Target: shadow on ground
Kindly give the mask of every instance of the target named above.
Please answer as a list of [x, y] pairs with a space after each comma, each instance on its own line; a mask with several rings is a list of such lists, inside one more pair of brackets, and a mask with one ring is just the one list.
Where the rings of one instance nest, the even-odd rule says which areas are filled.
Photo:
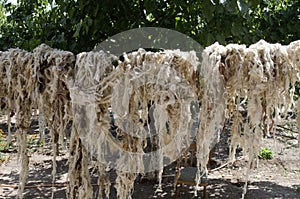
[[[60, 199], [62, 198], [66, 198], [66, 186], [63, 186], [64, 183], [60, 181], [62, 186], [58, 186], [53, 189], [52, 187], [38, 186], [44, 184], [51, 184], [52, 176], [51, 177], [52, 167], [51, 168], [52, 162], [48, 160], [34, 166], [34, 169], [29, 170], [29, 175], [27, 187], [24, 191], [23, 198], [26, 199], [51, 198], [52, 191], [54, 194], [54, 198]], [[295, 199], [300, 198], [299, 188], [295, 187], [286, 187], [267, 181], [262, 181], [258, 182], [249, 183], [245, 199], [269, 199], [280, 198]], [[134, 199], [167, 198], [173, 198], [172, 194], [173, 188], [173, 177], [165, 177], [163, 180], [163, 191], [155, 193], [156, 187], [156, 182], [149, 180], [140, 180], [135, 183], [134, 190], [132, 197]], [[207, 190], [208, 198], [221, 199], [226, 199], [241, 198], [243, 190], [244, 183], [231, 183], [230, 180], [218, 179], [210, 179], [208, 188]], [[17, 185], [19, 172], [14, 170], [7, 174], [0, 175], [0, 184], [13, 185]], [[18, 189], [5, 187], [0, 187], [2, 189], [0, 198], [16, 198]], [[68, 169], [67, 163], [67, 159], [62, 160], [57, 162], [58, 167], [57, 168], [58, 180], [60, 175], [66, 174]], [[193, 195], [192, 190], [184, 189], [180, 194], [179, 199], [202, 198], [202, 193], [198, 193], [198, 197]], [[112, 184], [110, 198], [112, 199], [116, 199], [116, 191]], [[97, 197], [97, 186], [94, 186], [95, 198]], [[112, 171], [111, 175], [114, 175]]]

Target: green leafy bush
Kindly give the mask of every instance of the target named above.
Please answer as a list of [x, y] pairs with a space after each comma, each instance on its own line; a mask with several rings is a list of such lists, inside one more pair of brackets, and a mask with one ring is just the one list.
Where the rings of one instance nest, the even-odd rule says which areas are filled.
[[4, 133], [2, 129], [0, 129], [0, 152], [4, 152], [7, 148], [7, 144], [6, 139]]
[[263, 159], [268, 160], [272, 159], [274, 156], [274, 152], [270, 149], [266, 147], [262, 149], [261, 149], [259, 153], [259, 158]]

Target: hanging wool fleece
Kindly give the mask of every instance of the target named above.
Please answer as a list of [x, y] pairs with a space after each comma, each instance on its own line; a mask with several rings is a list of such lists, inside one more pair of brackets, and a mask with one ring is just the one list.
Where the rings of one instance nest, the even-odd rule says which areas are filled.
[[109, 112], [111, 92], [113, 81], [115, 75], [111, 74], [114, 68], [111, 62], [115, 59], [114, 56], [109, 56], [102, 52], [87, 52], [85, 53], [77, 54], [75, 68], [69, 73], [68, 80], [72, 105], [73, 121], [70, 144], [69, 175], [70, 183], [68, 189], [68, 198], [92, 198], [93, 195], [88, 167], [92, 161], [91, 158], [96, 157], [97, 161], [96, 166], [99, 173], [99, 193], [98, 198], [102, 198], [102, 191], [105, 190], [106, 196], [109, 199], [110, 183], [106, 175], [106, 168], [108, 164], [105, 160], [104, 154], [107, 146], [106, 141], [109, 136], [110, 122], [111, 121]]
[[[104, 191], [109, 198], [110, 183], [106, 174], [111, 168], [116, 169], [117, 176], [115, 186], [118, 198], [130, 198], [133, 190], [134, 181], [138, 173], [142, 174], [159, 169], [158, 177], [161, 182], [165, 156], [175, 161], [176, 151], [178, 156], [182, 149], [187, 147], [192, 138], [188, 135], [193, 123], [190, 109], [191, 103], [197, 96], [197, 92], [195, 77], [195, 72], [198, 63], [195, 53], [182, 53], [178, 51], [166, 51], [157, 53], [149, 52], [141, 49], [136, 52], [124, 55], [124, 61], [120, 61], [116, 69], [112, 64], [116, 57], [107, 55], [103, 52], [88, 52], [77, 55], [76, 66], [69, 78], [69, 84], [72, 101], [73, 113], [73, 123], [71, 145], [69, 198], [90, 198], [92, 194], [89, 179], [88, 164], [77, 169], [76, 163], [83, 162], [83, 158], [96, 157], [97, 161], [96, 165], [99, 172], [99, 188]], [[148, 144], [156, 146], [158, 151], [144, 152]], [[113, 133], [110, 127], [112, 119], [117, 128]], [[153, 121], [149, 121], [149, 110], [152, 110]], [[147, 138], [151, 138], [149, 143]]]
[[1, 97], [5, 104], [2, 108], [8, 117], [9, 139], [10, 137], [10, 112], [13, 111], [15, 115], [16, 119], [16, 130], [17, 138], [18, 152], [20, 159], [20, 172], [19, 179], [20, 183], [19, 188], [19, 197], [21, 198], [27, 178], [28, 172], [28, 164], [29, 160], [26, 149], [27, 147], [26, 142], [27, 138], [26, 135], [29, 130], [31, 122], [31, 115], [33, 108], [36, 108], [36, 104], [34, 103], [35, 91], [37, 80], [36, 69], [34, 63], [34, 59], [33, 54], [19, 49], [11, 49], [5, 52], [0, 52], [0, 71], [1, 81], [0, 85], [2, 86]]
[[33, 49], [35, 69], [38, 77], [37, 79], [36, 94], [37, 107], [39, 115], [39, 118], [43, 118], [42, 123], [39, 123], [40, 129], [44, 129], [47, 125], [50, 130], [52, 144], [53, 154], [52, 182], [55, 183], [56, 169], [56, 157], [59, 152], [59, 144], [64, 147], [64, 139], [66, 136], [68, 124], [72, 118], [69, 89], [67, 86], [67, 73], [74, 67], [73, 64], [75, 57], [71, 52], [54, 49], [44, 44], [43, 44]]
[[[108, 172], [114, 169], [117, 175], [114, 184], [119, 199], [130, 198], [134, 188], [134, 182], [138, 174], [156, 171], [160, 189], [164, 166], [176, 159], [189, 144], [196, 138], [197, 150], [198, 184], [208, 162], [210, 148], [217, 142], [226, 118], [232, 121], [230, 132], [230, 159], [234, 160], [236, 148], [242, 146], [244, 154], [249, 158], [249, 166], [257, 157], [262, 137], [267, 135], [281, 118], [286, 118], [291, 110], [297, 109], [300, 113], [300, 102], [294, 102], [295, 84], [300, 80], [300, 41], [296, 41], [286, 46], [278, 44], [270, 44], [262, 40], [250, 46], [231, 44], [223, 46], [216, 43], [203, 50], [201, 67], [194, 52], [181, 52], [177, 50], [167, 50], [159, 52], [148, 52], [142, 49], [128, 54], [124, 53], [122, 61], [103, 52], [86, 52], [78, 54], [74, 65], [75, 58], [73, 53], [52, 48], [43, 44], [34, 49], [33, 53], [17, 49], [0, 52], [0, 85], [1, 109], [8, 115], [13, 111], [16, 117], [19, 152], [21, 161], [19, 196], [21, 198], [27, 177], [29, 160], [26, 150], [26, 136], [30, 126], [32, 113], [38, 110], [42, 123], [39, 128], [49, 127], [51, 133], [53, 150], [53, 182], [55, 181], [56, 165], [55, 158], [66, 134], [68, 123], [72, 121], [72, 129], [70, 143], [68, 198], [94, 198], [89, 168], [94, 167], [98, 172], [98, 183], [99, 187], [98, 198], [102, 198], [103, 193], [109, 199], [111, 183]], [[300, 128], [300, 116], [297, 120], [298, 131]], [[115, 68], [114, 63], [119, 62]]]
[[[198, 149], [198, 166], [199, 170], [206, 169], [206, 165], [208, 161], [209, 147], [218, 136], [224, 124], [225, 117], [232, 119], [230, 157], [234, 161], [235, 153], [235, 149], [239, 146], [243, 148], [244, 155], [250, 158], [250, 164], [258, 154], [259, 149], [262, 136], [266, 136], [272, 128], [275, 122], [281, 118], [287, 116], [287, 112], [296, 105], [293, 100], [296, 81], [299, 81], [299, 47], [300, 41], [294, 42], [287, 46], [276, 44], [270, 44], [262, 40], [257, 43], [250, 46], [231, 44], [223, 46], [216, 43], [206, 48], [203, 52], [203, 61], [201, 67], [201, 76], [203, 76], [203, 96], [201, 101], [200, 124], [197, 142]], [[241, 112], [241, 107], [245, 107], [247, 115], [244, 118]]]
[[[56, 139], [60, 134], [63, 135], [65, 131], [68, 119], [63, 112], [66, 111], [70, 99], [66, 99], [69, 92], [64, 80], [66, 76], [68, 68], [72, 66], [73, 54], [69, 52], [53, 49], [43, 44], [34, 49], [33, 53], [28, 52], [18, 49], [11, 49], [5, 52], [0, 52], [0, 76], [2, 77], [0, 83], [3, 89], [1, 91], [1, 101], [5, 104], [2, 108], [8, 116], [8, 130], [10, 136], [10, 112], [13, 111], [16, 118], [16, 131], [20, 157], [20, 178], [19, 197], [22, 198], [22, 194], [27, 177], [29, 160], [26, 149], [27, 132], [29, 131], [32, 113], [39, 109], [39, 115], [45, 115], [46, 120], [51, 129], [53, 143], [57, 146], [58, 139]], [[54, 149], [54, 155], [53, 180], [55, 175], [55, 161], [56, 147]], [[69, 116], [72, 116], [69, 111]]]

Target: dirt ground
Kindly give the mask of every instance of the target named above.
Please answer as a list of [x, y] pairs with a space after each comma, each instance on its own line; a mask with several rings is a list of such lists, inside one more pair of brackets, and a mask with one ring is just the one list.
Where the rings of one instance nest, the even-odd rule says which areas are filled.
[[[297, 145], [296, 133], [281, 131], [277, 131], [275, 138], [271, 136], [263, 141], [263, 146], [268, 147], [274, 151], [274, 158], [270, 160], [259, 160], [258, 167], [250, 171], [248, 184], [246, 198], [264, 199], [283, 198], [293, 199], [300, 198], [300, 151]], [[23, 195], [25, 199], [40, 198], [51, 198], [52, 192], [55, 198], [66, 198], [65, 192], [67, 182], [68, 160], [68, 156], [65, 152], [57, 158], [57, 178], [55, 187], [51, 187], [52, 175], [52, 159], [50, 147], [46, 145], [45, 147], [38, 147], [32, 154], [30, 160], [30, 167], [28, 181]], [[241, 198], [245, 182], [247, 170], [247, 160], [241, 156], [238, 156], [236, 161], [221, 168], [228, 160], [228, 145], [226, 135], [217, 146], [214, 154], [212, 158], [211, 169], [208, 175], [208, 185], [207, 190], [208, 198]], [[163, 192], [156, 192], [157, 185], [155, 181], [142, 178], [136, 180], [132, 199], [169, 198], [173, 198], [172, 193], [176, 163], [166, 167], [163, 177]], [[0, 198], [16, 198], [19, 172], [19, 164], [15, 150], [7, 153], [10, 158], [0, 166]], [[201, 198], [201, 192], [198, 197], [193, 195], [191, 190], [187, 189], [182, 191], [179, 198], [185, 199], [196, 198]], [[111, 199], [116, 198], [116, 192], [112, 184], [111, 191]], [[95, 192], [95, 198], [97, 193], [97, 186], [94, 186]], [[95, 175], [91, 182], [96, 183]], [[111, 175], [112, 179], [114, 175], [112, 171]], [[2, 129], [6, 127], [1, 125]]]

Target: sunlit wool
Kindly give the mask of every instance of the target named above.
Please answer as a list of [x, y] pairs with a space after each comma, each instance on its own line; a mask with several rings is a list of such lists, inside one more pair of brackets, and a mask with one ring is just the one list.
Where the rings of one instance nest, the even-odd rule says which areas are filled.
[[[73, 150], [74, 156], [70, 159], [73, 164], [70, 168], [70, 178], [74, 183], [78, 183], [86, 190], [84, 195], [80, 195], [80, 187], [74, 191], [71, 197], [87, 198], [91, 197], [91, 190], [87, 168], [81, 168], [81, 173], [75, 172], [76, 168], [75, 162], [78, 162], [78, 158], [89, 158], [85, 155], [75, 155], [78, 153], [82, 154], [88, 153], [97, 157], [97, 165], [99, 170], [100, 190], [104, 190], [108, 198], [110, 183], [107, 176], [109, 162], [103, 155], [111, 154], [115, 162], [110, 165], [115, 167], [117, 175], [115, 186], [118, 198], [131, 198], [134, 182], [138, 173], [144, 174], [145, 166], [143, 158], [147, 157], [151, 162], [147, 162], [148, 166], [159, 169], [158, 178], [160, 183], [163, 169], [163, 157], [175, 158], [174, 151], [179, 150], [181, 145], [189, 143], [189, 130], [192, 124], [190, 108], [191, 101], [197, 98], [193, 91], [197, 92], [194, 79], [197, 60], [195, 54], [183, 54], [194, 62], [189, 62], [181, 57], [181, 52], [164, 51], [159, 53], [147, 52], [141, 49], [136, 52], [124, 55], [124, 62], [120, 61], [116, 69], [112, 66], [113, 56], [109, 56], [102, 52], [88, 52], [77, 55], [77, 60], [74, 72], [74, 79], [70, 78], [70, 85], [74, 117], [73, 126], [73, 131], [72, 135], [77, 137], [71, 138], [71, 155]], [[157, 145], [159, 150], [153, 153], [148, 154], [144, 152], [147, 142], [147, 133], [156, 134], [157, 138], [151, 140], [153, 145]], [[117, 127], [117, 135], [113, 136], [109, 130], [111, 122], [109, 108], [113, 113]], [[153, 109], [154, 129], [148, 129], [144, 124], [150, 125], [148, 120], [149, 104]], [[79, 150], [78, 137], [84, 146]], [[75, 182], [79, 179], [87, 179], [81, 182]], [[71, 183], [71, 191], [75, 187]]]
[[[249, 167], [253, 162], [258, 153], [262, 136], [267, 135], [272, 128], [275, 122], [281, 118], [287, 116], [287, 112], [296, 105], [293, 100], [296, 80], [299, 80], [299, 41], [291, 43], [288, 47], [278, 44], [270, 44], [262, 40], [257, 43], [250, 46], [231, 44], [223, 46], [216, 43], [206, 48], [203, 53], [203, 61], [201, 67], [201, 74], [203, 77], [203, 97], [201, 103], [200, 121], [201, 121], [197, 142], [198, 142], [198, 166], [199, 170], [206, 169], [206, 165], [208, 161], [209, 148], [218, 137], [224, 123], [225, 117], [232, 118], [230, 156], [233, 161], [235, 157], [235, 150], [238, 146], [244, 148], [243, 153], [250, 158]], [[246, 116], [243, 117], [241, 108], [245, 108]]]
[[[267, 136], [275, 123], [287, 116], [289, 111], [296, 107], [300, 112], [300, 102], [294, 102], [295, 83], [300, 79], [300, 41], [296, 41], [287, 46], [260, 41], [250, 46], [232, 44], [223, 46], [216, 43], [203, 50], [201, 67], [199, 67], [195, 53], [166, 50], [161, 52], [147, 52], [143, 49], [123, 55], [124, 60], [119, 60], [116, 68], [112, 63], [118, 59], [103, 52], [91, 52], [81, 53], [76, 56], [76, 65], [73, 65], [74, 57], [72, 53], [51, 48], [45, 45], [38, 46], [32, 53], [17, 49], [0, 52], [0, 85], [2, 89], [0, 93], [2, 108], [8, 116], [13, 109], [17, 119], [16, 123], [21, 164], [19, 197], [21, 197], [27, 177], [29, 160], [26, 150], [26, 136], [30, 126], [32, 112], [39, 110], [39, 114], [45, 119], [41, 126], [48, 126], [51, 132], [53, 148], [53, 183], [55, 179], [56, 157], [59, 142], [62, 145], [67, 129], [67, 124], [72, 121], [70, 145], [68, 198], [92, 198], [93, 194], [89, 167], [94, 167], [98, 172], [99, 198], [102, 198], [102, 191], [108, 199], [111, 184], [108, 173], [112, 168], [116, 169], [117, 176], [115, 182], [118, 199], [131, 198], [137, 174], [143, 174], [156, 168], [160, 190], [165, 157], [174, 160], [191, 142], [193, 137], [191, 129], [195, 122], [200, 121], [199, 130], [196, 134], [197, 150], [198, 182], [200, 181], [200, 171], [206, 170], [210, 149], [217, 142], [226, 118], [232, 121], [230, 133], [230, 160], [234, 160], [236, 147], [243, 147], [243, 152], [249, 159], [249, 168], [257, 156], [263, 134]], [[200, 112], [193, 112], [192, 104], [200, 104]], [[117, 127], [114, 135], [111, 130], [112, 119]], [[151, 145], [151, 152], [145, 152], [146, 145]], [[298, 130], [300, 127], [300, 116], [297, 120]], [[149, 122], [149, 114], [155, 121]], [[107, 155], [114, 158], [107, 160]], [[149, 161], [145, 165], [145, 159], [154, 161]]]

